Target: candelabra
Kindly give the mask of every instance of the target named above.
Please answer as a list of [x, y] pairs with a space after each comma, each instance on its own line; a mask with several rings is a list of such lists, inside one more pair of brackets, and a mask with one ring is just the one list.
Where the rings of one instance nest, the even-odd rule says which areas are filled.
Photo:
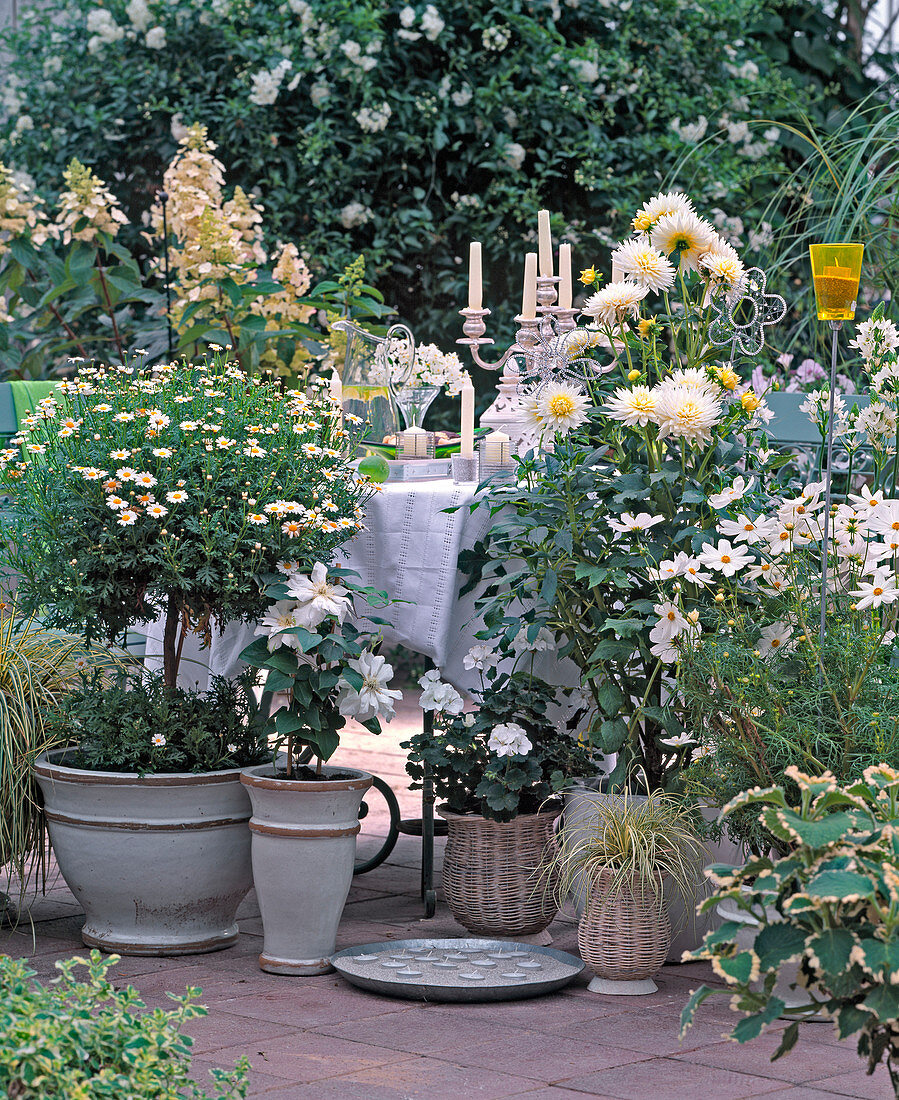
[[[496, 399], [480, 418], [480, 424], [493, 430], [503, 430], [508, 434], [514, 449], [520, 450], [537, 445], [537, 437], [524, 419], [520, 403], [520, 387], [523, 382], [539, 380], [542, 385], [552, 377], [582, 377], [571, 370], [571, 364], [565, 350], [565, 335], [575, 329], [577, 310], [556, 305], [558, 277], [538, 275], [536, 295], [538, 317], [515, 316], [517, 331], [515, 340], [496, 362], [487, 362], [479, 350], [495, 343], [487, 337], [485, 319], [490, 313], [490, 309], [466, 307], [458, 312], [464, 317], [463, 328], [464, 336], [455, 342], [468, 348], [475, 363], [485, 370], [502, 370]], [[524, 371], [519, 368], [518, 359], [524, 360]]]

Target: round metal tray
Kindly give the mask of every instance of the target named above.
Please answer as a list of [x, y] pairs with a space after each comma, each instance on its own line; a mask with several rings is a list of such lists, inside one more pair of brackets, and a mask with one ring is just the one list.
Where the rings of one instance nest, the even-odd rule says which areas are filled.
[[362, 988], [400, 998], [433, 1001], [462, 1002], [495, 1001], [536, 997], [562, 988], [581, 972], [585, 965], [581, 959], [560, 950], [501, 940], [472, 939], [413, 939], [365, 944], [344, 949], [331, 957], [332, 966], [348, 981]]

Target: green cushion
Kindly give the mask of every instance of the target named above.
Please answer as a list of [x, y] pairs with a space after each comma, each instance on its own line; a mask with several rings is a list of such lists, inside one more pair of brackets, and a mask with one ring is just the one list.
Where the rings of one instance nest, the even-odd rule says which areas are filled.
[[22, 420], [33, 412], [39, 401], [48, 396], [56, 390], [59, 382], [53, 381], [30, 381], [16, 380], [9, 383], [12, 395], [12, 400], [15, 411], [17, 426], [21, 425]]
[[[767, 426], [767, 431], [772, 441], [782, 444], [815, 445], [822, 443], [818, 428], [799, 407], [809, 395], [802, 393], [773, 392], [766, 395], [766, 402], [775, 415]], [[850, 408], [856, 405], [865, 407], [870, 404], [869, 397], [858, 395], [842, 395], [845, 404]]]

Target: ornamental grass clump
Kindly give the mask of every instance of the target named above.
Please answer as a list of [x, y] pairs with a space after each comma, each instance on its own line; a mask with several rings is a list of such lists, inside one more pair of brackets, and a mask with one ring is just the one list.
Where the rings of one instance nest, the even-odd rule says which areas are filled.
[[14, 497], [8, 556], [22, 575], [18, 598], [26, 609], [46, 608], [49, 623], [114, 640], [132, 625], [164, 617], [163, 664], [165, 686], [175, 688], [184, 636], [193, 631], [209, 642], [212, 630], [234, 620], [256, 621], [268, 608], [264, 576], [330, 559], [337, 547], [362, 527], [362, 507], [372, 488], [350, 468], [342, 452], [348, 440], [339, 409], [322, 386], [307, 395], [245, 373], [222, 353], [208, 362], [142, 367], [137, 360], [123, 366], [84, 366], [74, 380], [60, 383], [58, 395], [44, 399], [0, 458], [0, 481]]
[[[791, 766], [787, 776], [798, 796], [792, 799], [783, 786], [756, 787], [738, 796], [724, 810], [724, 815], [758, 809], [764, 830], [779, 839], [786, 855], [754, 858], [741, 867], [714, 865], [709, 874], [717, 889], [699, 908], [707, 913], [726, 901], [752, 922], [728, 920], [706, 935], [703, 945], [685, 958], [708, 960], [726, 988], [700, 987], [682, 1012], [682, 1035], [691, 1026], [698, 1006], [712, 996], [724, 995], [741, 1018], [729, 1036], [741, 1044], [758, 1036], [768, 1025], [784, 1017], [793, 1020], [782, 1033], [772, 1061], [788, 1053], [798, 1041], [800, 1021], [818, 1013], [832, 1020], [839, 1039], [855, 1036], [869, 1075], [884, 1060], [895, 1092], [899, 1098], [899, 835], [899, 771], [881, 764], [868, 767], [855, 782], [840, 784], [830, 772], [814, 778]], [[780, 969], [798, 962], [798, 983], [810, 994], [808, 1003], [790, 1008], [774, 991]]]

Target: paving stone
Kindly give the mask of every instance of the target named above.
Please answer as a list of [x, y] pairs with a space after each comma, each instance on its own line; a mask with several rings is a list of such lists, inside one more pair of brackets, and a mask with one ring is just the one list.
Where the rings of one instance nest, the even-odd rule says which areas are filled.
[[569, 1079], [565, 1083], [566, 1088], [617, 1100], [695, 1100], [700, 1097], [710, 1100], [736, 1100], [769, 1094], [783, 1089], [783, 1082], [724, 1069], [702, 1066], [666, 1058], [655, 1058]]
[[795, 1047], [786, 1055], [773, 1062], [771, 1057], [780, 1042], [780, 1035], [763, 1034], [749, 1043], [724, 1042], [708, 1045], [673, 1057], [681, 1060], [774, 1078], [797, 1083], [811, 1083], [817, 1079], [835, 1076], [842, 1068], [847, 1072], [857, 1069], [860, 1062], [853, 1043], [845, 1043], [828, 1050], [826, 1056], [822, 1045], [805, 1041], [804, 1034], [810, 1025], [800, 1028], [800, 1037]]

